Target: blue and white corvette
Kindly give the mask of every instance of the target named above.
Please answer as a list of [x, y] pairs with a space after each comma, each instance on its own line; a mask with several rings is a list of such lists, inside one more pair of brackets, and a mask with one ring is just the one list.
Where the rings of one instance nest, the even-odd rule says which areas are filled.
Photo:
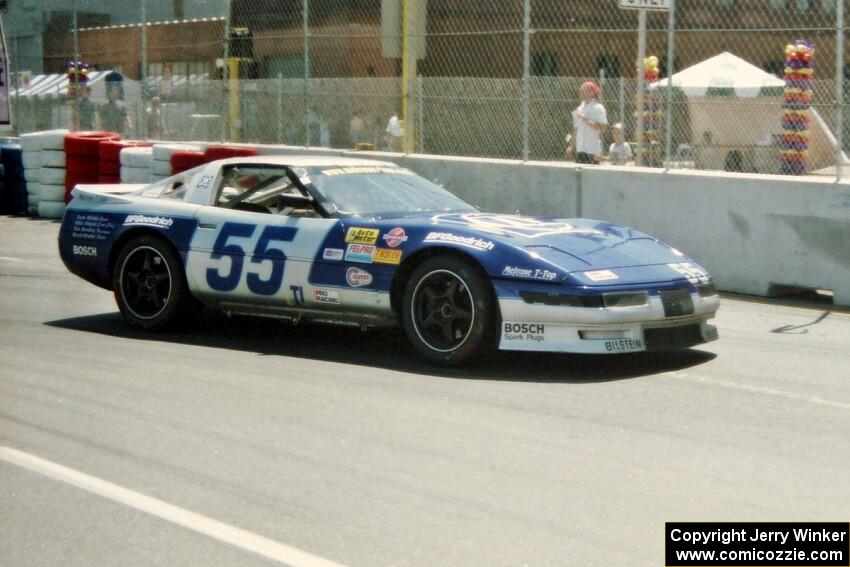
[[237, 314], [275, 316], [287, 319], [355, 324], [362, 327], [401, 326], [418, 352], [435, 363], [458, 364], [481, 357], [492, 349], [584, 353], [618, 353], [686, 347], [717, 339], [717, 329], [711, 323], [720, 301], [707, 271], [675, 249], [635, 229], [589, 219], [545, 219], [482, 213], [440, 187], [395, 164], [357, 159], [302, 157], [261, 157], [219, 160], [150, 185], [79, 185], [65, 213], [59, 237], [60, 254], [70, 272], [113, 292], [125, 321], [135, 329], [162, 330], [203, 306]]

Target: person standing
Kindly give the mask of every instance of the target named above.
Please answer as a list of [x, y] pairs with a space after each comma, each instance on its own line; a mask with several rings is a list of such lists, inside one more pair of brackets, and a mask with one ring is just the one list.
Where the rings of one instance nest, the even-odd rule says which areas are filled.
[[612, 126], [612, 130], [614, 141], [609, 147], [608, 156], [609, 162], [613, 165], [625, 165], [633, 158], [633, 153], [630, 145], [624, 140], [624, 132], [622, 123], [617, 123]]
[[162, 113], [161, 100], [158, 96], [154, 96], [151, 100], [151, 104], [146, 110], [145, 116], [147, 133], [146, 132], [147, 139], [158, 140], [168, 139], [169, 134], [166, 125], [163, 119]]
[[579, 91], [582, 103], [572, 112], [573, 130], [568, 142], [565, 153], [567, 158], [575, 154], [575, 162], [583, 164], [593, 164], [602, 158], [603, 151], [601, 137], [607, 128], [607, 114], [605, 108], [598, 99], [601, 93], [599, 86], [593, 81], [584, 82]]
[[78, 117], [79, 121], [78, 126], [79, 130], [94, 130], [95, 104], [90, 99], [90, 88], [87, 84], [80, 87], [80, 97], [77, 102], [78, 110]]
[[107, 85], [107, 92], [108, 102], [101, 107], [99, 115], [101, 128], [108, 131], [118, 133], [125, 135], [132, 127], [130, 119], [122, 100], [120, 100], [121, 94], [120, 87], [113, 85]]

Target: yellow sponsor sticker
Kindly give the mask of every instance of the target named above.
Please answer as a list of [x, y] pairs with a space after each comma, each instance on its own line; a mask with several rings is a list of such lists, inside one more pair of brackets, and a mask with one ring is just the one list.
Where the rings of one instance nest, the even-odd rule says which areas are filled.
[[373, 258], [374, 263], [397, 265], [400, 264], [402, 254], [402, 250], [397, 250], [382, 248], [377, 248], [374, 253]]
[[352, 227], [348, 229], [345, 240], [346, 243], [363, 244], [367, 244], [372, 245], [376, 243], [380, 232], [380, 229], [375, 229], [355, 227]]

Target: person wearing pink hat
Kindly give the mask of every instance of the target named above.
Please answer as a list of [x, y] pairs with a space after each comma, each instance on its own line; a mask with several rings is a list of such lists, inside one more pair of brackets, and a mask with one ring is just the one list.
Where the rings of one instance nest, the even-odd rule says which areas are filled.
[[573, 126], [572, 134], [568, 137], [565, 157], [568, 158], [575, 154], [575, 162], [583, 164], [594, 164], [603, 157], [603, 149], [601, 136], [608, 127], [606, 109], [598, 100], [601, 93], [599, 86], [594, 81], [588, 81], [582, 84], [579, 92], [582, 103], [572, 112]]

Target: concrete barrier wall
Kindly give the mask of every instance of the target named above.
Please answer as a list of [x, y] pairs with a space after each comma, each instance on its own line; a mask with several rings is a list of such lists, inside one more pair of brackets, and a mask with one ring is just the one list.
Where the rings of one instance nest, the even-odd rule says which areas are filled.
[[827, 289], [834, 290], [836, 305], [850, 305], [850, 183], [824, 178], [776, 176], [681, 170], [665, 172], [656, 169], [601, 166], [579, 168], [572, 163], [518, 161], [267, 146], [260, 153], [286, 155], [309, 154], [358, 157], [396, 162], [441, 185], [485, 211], [531, 215], [598, 218], [632, 226], [683, 250], [711, 271], [721, 290], [766, 296], [779, 291], [779, 286]]

